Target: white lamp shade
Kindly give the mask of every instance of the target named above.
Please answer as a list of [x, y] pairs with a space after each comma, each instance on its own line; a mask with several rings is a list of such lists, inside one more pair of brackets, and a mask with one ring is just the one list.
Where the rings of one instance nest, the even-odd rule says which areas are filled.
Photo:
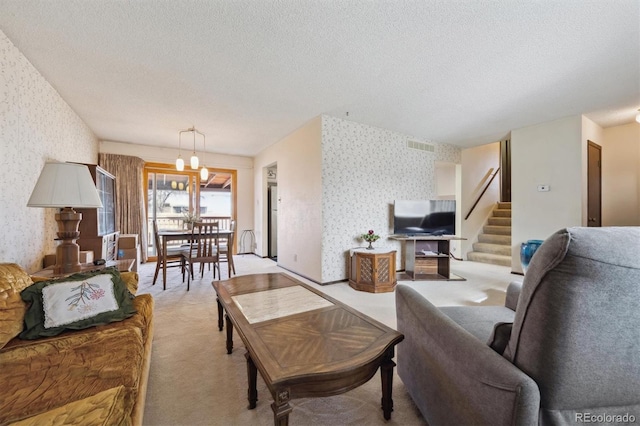
[[207, 168], [203, 166], [200, 172], [200, 176], [201, 180], [207, 180], [209, 175], [209, 172]]
[[176, 161], [176, 167], [177, 171], [183, 171], [184, 169], [184, 161], [180, 156]]
[[192, 169], [194, 170], [198, 169], [199, 164], [199, 160], [198, 158], [195, 154], [191, 156], [190, 163]]
[[27, 206], [36, 207], [62, 208], [66, 207], [81, 208], [103, 208], [102, 204], [94, 182], [87, 166], [82, 164], [55, 162], [46, 162], [29, 200]]

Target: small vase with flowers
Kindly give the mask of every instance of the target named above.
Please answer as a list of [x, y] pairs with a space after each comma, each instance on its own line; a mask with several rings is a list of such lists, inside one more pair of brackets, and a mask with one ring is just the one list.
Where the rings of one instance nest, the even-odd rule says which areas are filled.
[[368, 247], [365, 248], [371, 250], [374, 249], [372, 243], [376, 241], [380, 238], [379, 235], [375, 234], [374, 230], [370, 230], [366, 233], [361, 235], [361, 238], [365, 241], [369, 243]]

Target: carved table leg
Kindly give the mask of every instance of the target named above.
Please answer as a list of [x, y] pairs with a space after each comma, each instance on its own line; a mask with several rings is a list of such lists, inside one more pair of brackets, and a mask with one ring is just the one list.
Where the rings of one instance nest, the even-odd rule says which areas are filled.
[[292, 410], [292, 408], [289, 404], [290, 396], [289, 390], [276, 390], [274, 393], [274, 402], [270, 405], [274, 413], [274, 426], [288, 426], [288, 422], [289, 414]]
[[218, 317], [218, 323], [219, 331], [222, 331], [223, 329], [224, 324], [223, 322], [224, 310], [218, 298], [217, 297]]
[[248, 409], [253, 409], [256, 407], [257, 399], [257, 369], [255, 365], [248, 352], [245, 355], [247, 365], [248, 385], [248, 398], [249, 404]]
[[392, 360], [394, 354], [393, 348], [386, 353], [380, 367], [382, 388], [382, 399], [381, 404], [385, 420], [389, 420], [391, 417], [391, 413], [393, 410], [392, 389], [393, 369], [396, 365]]
[[226, 322], [226, 329], [227, 333], [226, 338], [226, 345], [227, 353], [230, 354], [232, 353], [233, 345], [233, 324], [229, 316], [225, 314]]

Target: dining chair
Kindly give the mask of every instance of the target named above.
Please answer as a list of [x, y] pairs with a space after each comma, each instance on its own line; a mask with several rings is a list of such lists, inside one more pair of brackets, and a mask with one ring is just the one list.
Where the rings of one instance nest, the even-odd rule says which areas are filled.
[[216, 267], [218, 271], [218, 279], [220, 279], [220, 268], [219, 264], [220, 244], [219, 230], [218, 223], [194, 222], [192, 230], [191, 243], [190, 247], [185, 250], [186, 270], [183, 270], [183, 283], [185, 271], [187, 274], [187, 292], [190, 287], [190, 280], [194, 278], [194, 267], [196, 263], [200, 263], [200, 267], [201, 279], [204, 275], [203, 264], [213, 264], [213, 277], [216, 278]]
[[165, 263], [167, 268], [172, 267], [181, 267], [184, 273], [185, 263], [186, 259], [184, 255], [184, 250], [180, 248], [167, 247], [167, 254], [165, 258], [164, 254], [163, 245], [159, 234], [157, 221], [153, 219], [153, 230], [157, 255], [156, 267], [152, 284], [155, 285], [160, 270]]
[[228, 275], [230, 278], [232, 273], [236, 274], [234, 262], [233, 257], [233, 252], [234, 242], [236, 227], [236, 221], [231, 219], [229, 231], [231, 231], [226, 239], [221, 242], [220, 247], [220, 262], [222, 263], [226, 262], [228, 265]]

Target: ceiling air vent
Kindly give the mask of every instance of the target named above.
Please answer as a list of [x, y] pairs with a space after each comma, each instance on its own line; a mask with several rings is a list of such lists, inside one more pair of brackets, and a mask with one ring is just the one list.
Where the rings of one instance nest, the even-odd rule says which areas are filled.
[[422, 151], [431, 152], [435, 152], [435, 146], [431, 144], [414, 140], [407, 140], [407, 146], [408, 148]]

